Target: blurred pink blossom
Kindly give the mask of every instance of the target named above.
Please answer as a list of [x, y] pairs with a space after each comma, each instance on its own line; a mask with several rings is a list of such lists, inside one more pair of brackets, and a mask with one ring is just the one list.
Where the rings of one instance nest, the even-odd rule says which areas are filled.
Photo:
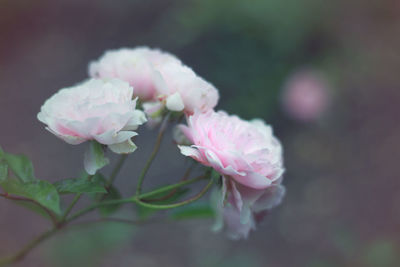
[[284, 87], [282, 98], [283, 107], [288, 115], [297, 120], [308, 122], [316, 120], [322, 116], [327, 109], [330, 99], [329, 88], [328, 83], [320, 73], [309, 70], [301, 70], [289, 77]]

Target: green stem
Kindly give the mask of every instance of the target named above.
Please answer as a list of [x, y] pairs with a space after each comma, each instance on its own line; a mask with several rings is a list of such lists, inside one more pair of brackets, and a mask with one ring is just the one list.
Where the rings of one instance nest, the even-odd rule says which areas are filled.
[[[62, 224], [66, 219], [69, 214], [72, 210], [76, 203], [78, 202], [82, 195], [82, 193], [77, 193], [74, 198], [70, 204], [67, 208], [62, 217], [60, 221], [61, 223]], [[94, 176], [95, 175], [89, 175], [87, 178], [88, 181], [91, 181]], [[59, 226], [58, 224], [57, 226]]]
[[20, 260], [37, 245], [47, 239], [55, 233], [59, 229], [55, 228], [46, 232], [45, 232], [36, 238], [34, 239], [24, 247], [18, 252], [15, 254], [7, 258], [0, 260], [0, 266], [5, 266]]
[[[148, 199], [144, 200], [147, 202], [153, 202], [166, 200], [172, 197], [177, 192], [178, 188], [174, 188], [176, 189], [171, 190], [168, 194], [158, 198]], [[182, 181], [186, 181], [190, 174], [194, 166], [194, 164], [187, 169], [187, 170], [181, 180]]]
[[180, 187], [194, 183], [205, 179], [207, 177], [203, 176], [201, 176], [188, 180], [183, 181], [175, 184], [162, 187], [147, 193], [142, 194], [137, 197], [140, 199], [144, 199], [149, 198], [155, 195], [172, 190]]
[[[136, 196], [130, 198], [106, 201], [100, 202], [79, 211], [69, 218], [65, 220], [64, 216], [68, 215], [72, 208], [78, 200], [80, 194], [76, 195], [76, 196], [64, 214], [63, 219], [64, 217], [63, 223], [60, 228], [55, 227], [55, 228], [44, 233], [33, 240], [22, 249], [14, 255], [8, 258], [0, 259], [0, 266], [5, 266], [20, 260], [30, 251], [40, 243], [44, 241], [60, 230], [66, 225], [72, 221], [101, 206], [108, 205], [130, 203], [135, 203], [149, 208], [158, 209], [169, 209], [179, 207], [193, 202], [202, 197], [212, 185], [213, 181], [210, 179], [209, 183], [196, 195], [189, 199], [178, 203], [166, 205], [162, 205], [150, 204], [142, 201], [141, 198], [146, 198], [168, 191], [206, 179], [209, 176], [201, 176], [172, 185], [162, 187], [147, 193]], [[120, 219], [106, 218], [100, 221], [112, 221], [124, 223], [129, 223], [133, 224], [142, 222], [138, 221], [132, 221]], [[6, 197], [5, 194], [0, 194], [0, 196]], [[24, 200], [28, 201], [30, 200], [17, 198], [20, 200]], [[9, 195], [7, 197], [13, 199]]]
[[116, 178], [124, 163], [128, 156], [128, 154], [122, 154], [116, 165], [112, 171], [112, 172], [109, 179], [106, 184], [106, 188], [108, 188], [112, 185]]
[[193, 197], [185, 201], [174, 204], [166, 205], [162, 205], [150, 204], [143, 201], [140, 199], [150, 197], [160, 193], [164, 192], [196, 182], [204, 179], [207, 177], [201, 176], [196, 178], [178, 183], [176, 184], [163, 187], [147, 193], [141, 194], [141, 195], [123, 199], [112, 200], [108, 201], [103, 201], [92, 205], [79, 211], [66, 220], [65, 223], [68, 223], [102, 206], [109, 205], [121, 204], [130, 203], [136, 203], [143, 206], [148, 207], [155, 209], [168, 209], [185, 205], [190, 203], [200, 198], [209, 188], [213, 184], [211, 179], [209, 183], [200, 193]]
[[187, 199], [187, 200], [172, 204], [160, 204], [162, 205], [156, 204], [152, 204], [144, 202], [142, 200], [135, 198], [135, 202], [139, 205], [143, 206], [144, 207], [155, 209], [161, 209], [159, 210], [166, 209], [170, 209], [180, 207], [191, 203], [197, 200], [203, 196], [206, 193], [213, 183], [213, 180], [210, 180], [208, 184], [197, 194], [191, 198]]
[[140, 174], [138, 181], [136, 192], [136, 196], [139, 196], [141, 192], [143, 182], [146, 175], [149, 169], [159, 150], [165, 131], [166, 130], [170, 114], [169, 112], [164, 118], [164, 119], [160, 127], [160, 128], [156, 141], [155, 145], [151, 154]]
[[64, 222], [67, 217], [77, 202], [78, 202], [82, 195], [82, 193], [77, 193], [79, 194], [76, 194], [74, 198], [70, 204], [67, 208], [63, 215], [61, 219], [61, 222]]

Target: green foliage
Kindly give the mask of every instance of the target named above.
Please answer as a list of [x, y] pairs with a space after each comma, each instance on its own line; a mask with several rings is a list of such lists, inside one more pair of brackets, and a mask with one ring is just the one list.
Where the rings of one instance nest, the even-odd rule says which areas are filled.
[[55, 183], [54, 184], [57, 190], [60, 194], [81, 193], [107, 193], [107, 192], [104, 187], [104, 184], [102, 180], [98, 178], [100, 176], [96, 175], [91, 179], [91, 180], [79, 178], [74, 178], [62, 180]]
[[[55, 186], [46, 181], [35, 179], [32, 162], [24, 155], [15, 155], [4, 152], [0, 147], [0, 187], [6, 192], [11, 195], [25, 198], [37, 203], [57, 214], [61, 214], [60, 205], [60, 198]], [[32, 203], [17, 201], [16, 202], [38, 213], [43, 215], [44, 211]], [[8, 172], [9, 168], [17, 178], [9, 177]]]
[[0, 160], [0, 182], [5, 181], [3, 180], [7, 179], [8, 175], [8, 165], [4, 162]]
[[134, 233], [134, 226], [110, 222], [87, 226], [81, 226], [71, 231], [67, 231], [62, 234], [48, 243], [44, 251], [48, 253], [48, 257], [52, 260], [52, 266], [68, 267], [71, 266], [82, 266], [89, 267], [100, 266], [105, 257], [113, 250], [125, 244], [131, 238]]
[[214, 216], [214, 212], [211, 206], [207, 203], [200, 203], [196, 202], [189, 205], [177, 208], [171, 211], [170, 218], [176, 220], [190, 219], [205, 218], [213, 218]]
[[60, 205], [60, 198], [56, 189], [52, 184], [46, 181], [38, 180], [33, 181], [29, 182], [22, 182], [16, 179], [9, 178], [0, 183], [0, 186], [9, 194], [13, 195], [27, 198], [32, 200], [38, 203], [57, 214], [61, 214]]
[[8, 166], [13, 172], [16, 176], [24, 182], [27, 182], [35, 180], [33, 165], [31, 161], [25, 156], [23, 155], [15, 155], [4, 152], [0, 147], [0, 160], [2, 160], [6, 162]]

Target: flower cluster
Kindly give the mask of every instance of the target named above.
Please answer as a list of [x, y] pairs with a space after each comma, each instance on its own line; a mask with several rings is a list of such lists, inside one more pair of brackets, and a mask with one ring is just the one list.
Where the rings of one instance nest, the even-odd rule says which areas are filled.
[[185, 115], [187, 124], [178, 126], [178, 146], [182, 154], [191, 158], [205, 166], [212, 168], [221, 175], [218, 188], [212, 195], [212, 202], [217, 214], [217, 222], [215, 226], [217, 230], [224, 228], [232, 238], [246, 238], [249, 233], [269, 210], [280, 203], [285, 191], [281, 184], [283, 171], [282, 150], [280, 142], [274, 137], [271, 127], [260, 119], [248, 121], [221, 111], [213, 111], [219, 99], [219, 92], [213, 85], [197, 75], [192, 69], [186, 66], [175, 56], [158, 50], [144, 47], [130, 49], [126, 48], [106, 52], [99, 60], [89, 63], [89, 73], [90, 79], [72, 87], [62, 89], [45, 102], [37, 118], [47, 125], [46, 129], [68, 143], [76, 145], [88, 141], [92, 144], [85, 156], [85, 167], [88, 174], [93, 174], [107, 163], [99, 157], [99, 146], [103, 150], [107, 148], [116, 153], [125, 154], [135, 152], [136, 146], [132, 141], [138, 127], [147, 121], [154, 126], [168, 111], [179, 112]]
[[146, 107], [158, 107], [155, 109], [145, 108], [151, 114], [164, 106], [168, 109], [174, 111], [183, 111], [187, 114], [193, 114], [195, 110], [199, 110], [203, 112], [214, 108], [217, 104], [219, 97], [217, 89], [210, 83], [200, 77], [190, 68], [184, 65], [179, 59], [172, 55], [155, 49], [151, 49], [143, 47], [132, 49], [121, 49], [106, 52], [98, 61], [90, 63], [89, 70], [89, 76], [96, 78], [118, 78], [128, 82], [135, 88], [135, 95], [144, 101], [149, 102]]

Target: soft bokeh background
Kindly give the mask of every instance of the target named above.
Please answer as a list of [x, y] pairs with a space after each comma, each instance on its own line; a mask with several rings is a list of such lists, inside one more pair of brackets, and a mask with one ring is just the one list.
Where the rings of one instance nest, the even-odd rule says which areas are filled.
[[[212, 266], [280, 267], [287, 266], [327, 267], [332, 266], [400, 266], [400, 183], [398, 167], [400, 155], [400, 125], [398, 121], [400, 88], [400, 2], [396, 0], [285, 0], [160, 0], [156, 1], [100, 0], [0, 0], [0, 144], [7, 152], [27, 154], [34, 162], [37, 177], [53, 181], [78, 175], [81, 166], [83, 146], [71, 147], [49, 134], [35, 118], [43, 101], [60, 88], [74, 84], [86, 78], [88, 62], [99, 57], [106, 49], [144, 45], [158, 47], [176, 54], [197, 72], [219, 88], [221, 95], [220, 108], [248, 119], [260, 116], [273, 126], [285, 149], [287, 196], [281, 206], [272, 212], [264, 224], [245, 241], [232, 241], [210, 231], [212, 220], [198, 220], [158, 223], [137, 227], [114, 224], [105, 224], [65, 231], [36, 249], [16, 266], [191, 266], [199, 267]], [[288, 111], [282, 98], [292, 76], [304, 70], [312, 70], [323, 78], [329, 104], [325, 111], [308, 120], [299, 120], [295, 113]], [[45, 220], [0, 198], [0, 255], [8, 255], [50, 226]], [[184, 164], [175, 146], [167, 140], [145, 184], [147, 188], [179, 179]], [[123, 169], [117, 183], [125, 196], [133, 190], [137, 173], [151, 149], [155, 134], [143, 129], [138, 139], [140, 147]], [[120, 211], [117, 216], [132, 217], [135, 209], [128, 206]]]

